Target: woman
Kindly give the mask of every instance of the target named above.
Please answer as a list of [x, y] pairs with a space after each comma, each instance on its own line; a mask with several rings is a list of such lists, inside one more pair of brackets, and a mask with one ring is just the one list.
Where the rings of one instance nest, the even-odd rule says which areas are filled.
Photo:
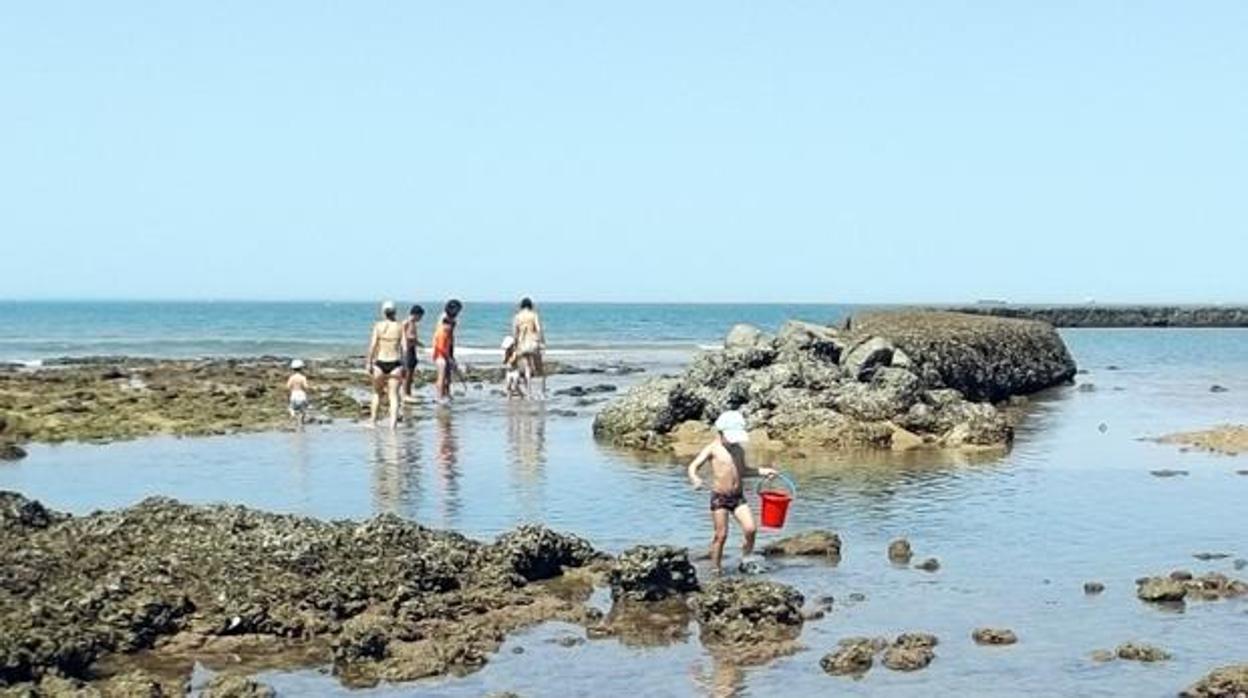
[[390, 413], [389, 425], [392, 429], [397, 426], [399, 401], [398, 386], [404, 374], [403, 365], [403, 327], [396, 319], [395, 304], [389, 300], [382, 304], [383, 319], [374, 324], [366, 356], [366, 371], [372, 376], [374, 391], [371, 401], [369, 427], [375, 427], [382, 395], [387, 393]]
[[454, 355], [454, 337], [458, 317], [463, 307], [461, 302], [455, 298], [446, 303], [443, 314], [433, 334], [432, 356], [435, 366], [435, 395], [438, 402], [444, 403], [449, 401], [451, 396], [451, 384], [457, 367]]
[[540, 318], [531, 299], [526, 297], [520, 301], [519, 308], [513, 319], [512, 334], [516, 343], [516, 354], [523, 368], [525, 384], [531, 386], [534, 373], [540, 379], [539, 399], [546, 399], [546, 381], [542, 356], [545, 346], [545, 340]]

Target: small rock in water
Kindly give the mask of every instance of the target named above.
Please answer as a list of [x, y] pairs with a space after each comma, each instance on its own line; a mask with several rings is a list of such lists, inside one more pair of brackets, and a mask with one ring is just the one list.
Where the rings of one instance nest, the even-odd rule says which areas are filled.
[[1190, 571], [1182, 570], [1175, 570], [1170, 573], [1169, 577], [1174, 580], [1179, 581], [1186, 581], [1190, 580], [1194, 577]]
[[1119, 366], [1111, 364], [1106, 366], [1106, 370], [1112, 371], [1116, 371], [1121, 370]]
[[1209, 391], [1212, 393], [1222, 393], [1229, 392], [1227, 388], [1219, 384], [1215, 384], [1210, 387]]
[[873, 666], [875, 649], [869, 642], [861, 643], [846, 643], [843, 639], [839, 649], [824, 656], [820, 661], [821, 668], [830, 675], [841, 676], [862, 676]]
[[972, 636], [975, 643], [982, 645], [1014, 645], [1017, 641], [1017, 636], [1012, 630], [1001, 628], [985, 628], [974, 629]]
[[1234, 569], [1238, 571], [1245, 569], [1248, 565], [1248, 559], [1241, 558], [1234, 560], [1233, 565]]
[[1105, 589], [1105, 585], [1100, 582], [1093, 581], [1084, 583], [1083, 588], [1085, 594], [1093, 595], [1102, 593]]
[[839, 560], [841, 555], [842, 541], [836, 533], [822, 530], [817, 530], [783, 538], [767, 545], [763, 549], [762, 554], [769, 557], [782, 556], [823, 557], [834, 562]]
[[890, 669], [897, 671], [915, 671], [927, 667], [936, 656], [930, 648], [922, 647], [907, 648], [894, 646], [887, 649], [883, 657], [883, 664]]
[[563, 635], [548, 641], [562, 647], [569, 648], [585, 644], [585, 640], [583, 637], [568, 635]]
[[511, 653], [517, 655], [524, 654], [527, 650], [522, 646], [517, 646], [511, 649]]
[[1243, 476], [1248, 476], [1248, 470], [1238, 470], [1237, 469], [1236, 474]]
[[890, 561], [899, 564], [909, 564], [913, 554], [910, 542], [904, 538], [900, 538], [890, 542], [888, 548], [888, 557]]
[[1102, 422], [1098, 427], [1098, 431], [1103, 434], [1107, 432], [1109, 428], [1107, 424]]
[[1143, 643], [1128, 642], [1121, 645], [1116, 649], [1116, 656], [1121, 659], [1130, 661], [1153, 662], [1169, 660], [1172, 656], [1163, 649]]
[[21, 447], [15, 444], [7, 443], [0, 443], [0, 461], [14, 461], [22, 459], [27, 456], [27, 452]]
[[1231, 554], [1225, 553], [1200, 552], [1193, 554], [1193, 557], [1198, 560], [1205, 561], [1219, 560], [1229, 558]]
[[848, 599], [852, 602], [857, 603], [863, 602], [867, 600], [867, 596], [860, 592], [853, 592], [848, 595]]
[[743, 559], [738, 566], [738, 570], [741, 574], [750, 575], [760, 575], [765, 574], [771, 570], [764, 561], [753, 559]]
[[1081, 392], [1094, 392], [1096, 389], [1096, 385], [1093, 383], [1080, 383], [1077, 389]]
[[915, 565], [915, 569], [927, 572], [935, 572], [939, 570], [941, 565], [938, 559], [933, 557], [934, 558], [928, 558], [921, 562]]
[[1190, 473], [1185, 470], [1160, 469], [1158, 470], [1151, 470], [1150, 474], [1156, 477], [1167, 477], [1186, 476]]
[[1138, 582], [1137, 597], [1145, 602], [1156, 603], [1170, 603], [1183, 601], [1188, 593], [1186, 586], [1180, 581], [1172, 579], [1159, 577], [1151, 577]]

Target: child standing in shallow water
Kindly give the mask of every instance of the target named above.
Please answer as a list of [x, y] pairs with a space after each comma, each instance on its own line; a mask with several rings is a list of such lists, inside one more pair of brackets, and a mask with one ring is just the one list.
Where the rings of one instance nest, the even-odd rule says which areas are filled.
[[305, 365], [301, 359], [294, 359], [290, 366], [292, 373], [285, 384], [289, 393], [288, 406], [291, 418], [295, 421], [296, 425], [300, 427], [304, 423], [309, 402], [308, 398], [309, 384], [307, 379], [303, 372]]
[[688, 476], [695, 491], [704, 485], [698, 474], [700, 467], [709, 461], [712, 469], [712, 484], [710, 496], [710, 510], [713, 526], [713, 536], [710, 548], [710, 555], [715, 571], [721, 573], [723, 550], [727, 538], [729, 514], [737, 519], [743, 534], [741, 567], [745, 569], [753, 551], [757, 529], [752, 512], [744, 494], [742, 482], [744, 477], [761, 476], [772, 478], [779, 473], [768, 467], [752, 468], [747, 466], [743, 444], [748, 442], [745, 420], [739, 411], [726, 411], [714, 423], [719, 436], [700, 452], [688, 466]]

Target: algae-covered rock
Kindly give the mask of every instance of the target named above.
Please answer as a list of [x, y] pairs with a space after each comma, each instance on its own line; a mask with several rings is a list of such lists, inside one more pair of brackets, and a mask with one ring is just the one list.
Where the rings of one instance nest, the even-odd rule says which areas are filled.
[[972, 639], [976, 644], [985, 645], [1012, 645], [1018, 642], [1017, 636], [1012, 630], [1004, 628], [994, 628], [984, 627], [975, 629], [972, 634]]
[[1158, 577], [1152, 577], [1144, 580], [1137, 585], [1137, 597], [1144, 601], [1152, 603], [1169, 603], [1182, 601], [1186, 598], [1188, 591], [1186, 586], [1180, 581], [1168, 578]]
[[581, 567], [600, 557], [588, 542], [576, 536], [557, 533], [540, 525], [526, 525], [499, 537], [494, 547], [511, 566], [514, 571], [528, 581], [547, 579], [560, 575], [564, 567]]
[[226, 506], [191, 506], [156, 497], [126, 509], [75, 517], [56, 514], [11, 492], [0, 495], [0, 684], [32, 683], [51, 673], [99, 684], [92, 667], [106, 656], [114, 666], [128, 654], [142, 650], [176, 658], [206, 643], [245, 639], [254, 646], [329, 646], [342, 676], [362, 684], [415, 678], [478, 668], [511, 630], [554, 619], [580, 623], [590, 615], [581, 599], [568, 599], [543, 585], [528, 584], [601, 557], [583, 540], [537, 527], [523, 527], [487, 545], [455, 533], [434, 531], [395, 516], [380, 516], [364, 522], [324, 521]]
[[821, 668], [830, 675], [845, 676], [860, 676], [870, 670], [874, 662], [875, 649], [869, 644], [861, 643], [842, 644], [837, 650], [825, 655], [820, 661]]
[[1181, 698], [1245, 698], [1248, 694], [1248, 663], [1221, 667], [1211, 672], [1180, 694]]
[[909, 564], [913, 554], [910, 542], [904, 538], [899, 538], [890, 542], [887, 551], [888, 559], [895, 564]]
[[1158, 647], [1143, 643], [1128, 642], [1120, 645], [1116, 648], [1115, 653], [1118, 658], [1123, 660], [1144, 662], [1148, 663], [1168, 660], [1172, 657], [1168, 652]]
[[726, 579], [710, 585], [692, 597], [691, 606], [699, 623], [703, 643], [712, 647], [757, 650], [770, 656], [795, 649], [792, 643], [800, 634], [804, 619], [801, 611], [804, 599], [801, 593], [791, 587], [773, 582], [735, 579]]
[[773, 340], [752, 329], [735, 327], [725, 349], [699, 354], [681, 376], [653, 379], [636, 386], [596, 415], [594, 436], [621, 446], [655, 449], [672, 448], [672, 432], [689, 421], [710, 424], [725, 410], [742, 410], [753, 429], [765, 433], [774, 447], [815, 449], [940, 447], [975, 450], [1008, 446], [1014, 432], [1006, 416], [987, 401], [1003, 400], [1060, 383], [1074, 374], [1075, 366], [1059, 336], [1050, 327], [1037, 323], [937, 313], [871, 314], [852, 323], [853, 329], [839, 329], [798, 322], [787, 323]]
[[694, 592], [700, 589], [695, 569], [688, 559], [687, 550], [668, 546], [643, 545], [626, 550], [615, 562], [609, 574], [609, 580], [613, 599], [630, 601], [653, 602]]
[[839, 561], [841, 557], [842, 541], [836, 533], [824, 530], [815, 530], [779, 539], [766, 545], [762, 550], [763, 555], [770, 557], [789, 556], [812, 557], [821, 557], [834, 562]]

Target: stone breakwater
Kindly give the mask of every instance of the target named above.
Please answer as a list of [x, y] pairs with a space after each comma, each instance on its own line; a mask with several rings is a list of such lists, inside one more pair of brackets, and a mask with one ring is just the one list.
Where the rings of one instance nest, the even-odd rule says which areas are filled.
[[659, 450], [710, 435], [708, 425], [724, 410], [743, 410], [758, 441], [782, 448], [844, 449], [861, 447], [903, 449], [919, 447], [999, 448], [1010, 444], [1013, 432], [1006, 405], [1027, 394], [1070, 381], [1077, 368], [1060, 336], [1050, 325], [1040, 322], [941, 312], [910, 311], [866, 314], [852, 318], [843, 329], [790, 321], [773, 337], [749, 326], [737, 326], [728, 334], [724, 349], [699, 354], [681, 376], [649, 379], [598, 413], [593, 426], [597, 438], [625, 447]]
[[[671, 601], [697, 616], [706, 646], [731, 650], [744, 643], [759, 651], [758, 662], [791, 651], [802, 626], [800, 594], [784, 585], [760, 582], [701, 585], [684, 549], [644, 546], [615, 559], [594, 550], [586, 540], [538, 526], [523, 526], [483, 543], [452, 532], [432, 530], [390, 515], [363, 521], [326, 521], [230, 506], [193, 506], [155, 497], [129, 508], [77, 517], [54, 512], [18, 494], [0, 491], [0, 695], [59, 695], [88, 681], [106, 695], [130, 695], [119, 684], [147, 686], [141, 695], [181, 695], [195, 660], [224, 656], [276, 666], [328, 664], [345, 685], [360, 686], [471, 671], [483, 666], [511, 631], [552, 619], [578, 624], [603, 636], [627, 636], [638, 615], [628, 608], [639, 603], [642, 617], [653, 615], [651, 601]], [[617, 603], [609, 617], [586, 603], [595, 585], [610, 585]], [[136, 670], [151, 665], [176, 668], [177, 675], [136, 675]]]
[[1046, 306], [1024, 305], [976, 305], [949, 309], [958, 312], [980, 315], [1043, 321], [1058, 327], [1125, 328], [1135, 327], [1154, 328], [1248, 327], [1248, 306], [1194, 306], [1110, 305], [1058, 305]]

